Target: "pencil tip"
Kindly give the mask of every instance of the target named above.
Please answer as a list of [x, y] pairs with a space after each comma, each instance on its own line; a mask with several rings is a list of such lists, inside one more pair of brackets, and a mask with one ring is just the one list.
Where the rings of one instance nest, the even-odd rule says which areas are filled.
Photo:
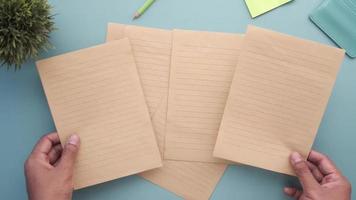
[[133, 20], [137, 19], [140, 15], [139, 13], [135, 12], [133, 18]]

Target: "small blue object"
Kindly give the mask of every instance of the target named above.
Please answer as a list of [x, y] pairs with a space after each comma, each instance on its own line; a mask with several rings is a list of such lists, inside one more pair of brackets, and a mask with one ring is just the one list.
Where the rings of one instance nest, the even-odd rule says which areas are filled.
[[356, 56], [356, 0], [325, 0], [318, 8], [314, 10], [310, 16], [310, 19], [338, 45], [346, 50], [347, 54], [354, 59]]

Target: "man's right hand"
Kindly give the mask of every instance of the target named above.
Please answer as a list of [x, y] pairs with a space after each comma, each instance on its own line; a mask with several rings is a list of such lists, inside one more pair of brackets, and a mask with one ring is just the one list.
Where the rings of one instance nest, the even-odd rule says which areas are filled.
[[299, 190], [295, 188], [291, 187], [285, 187], [284, 192], [289, 196], [294, 198], [298, 200], [351, 200], [351, 185], [347, 179], [342, 174], [333, 163], [331, 160], [324, 155], [313, 150], [309, 155], [308, 159], [305, 161], [299, 153], [295, 152], [291, 154], [290, 159], [291, 164], [297, 175], [302, 186], [303, 190]]

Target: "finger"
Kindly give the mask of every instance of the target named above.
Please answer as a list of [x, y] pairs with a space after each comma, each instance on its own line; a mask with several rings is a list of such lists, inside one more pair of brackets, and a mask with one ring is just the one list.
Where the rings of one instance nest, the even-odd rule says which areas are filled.
[[320, 183], [322, 180], [324, 176], [323, 175], [320, 171], [319, 168], [312, 163], [308, 161], [307, 160], [307, 164], [313, 175], [316, 180]]
[[53, 165], [55, 163], [56, 163], [62, 153], [63, 149], [61, 144], [58, 144], [54, 146], [50, 151], [48, 155], [49, 161], [49, 163]]
[[80, 139], [78, 135], [72, 135], [67, 141], [67, 142], [64, 147], [62, 154], [61, 159], [58, 164], [58, 166], [62, 168], [71, 172], [73, 171], [74, 166], [77, 155], [79, 150], [80, 144]]
[[59, 137], [57, 133], [50, 133], [52, 134], [48, 134], [42, 137], [35, 146], [32, 152], [32, 155], [39, 155], [43, 158], [46, 158], [47, 154], [49, 153], [53, 146], [60, 143], [60, 141]]
[[284, 193], [289, 196], [291, 197], [295, 196], [294, 195], [297, 191], [297, 189], [292, 187], [284, 187]]
[[295, 152], [293, 152], [290, 157], [290, 161], [293, 168], [296, 174], [299, 179], [302, 186], [304, 190], [313, 189], [319, 186], [319, 184], [314, 177], [308, 166], [306, 161], [304, 161], [302, 157], [299, 153]]
[[288, 196], [296, 199], [300, 199], [298, 198], [300, 197], [302, 193], [301, 191], [296, 189], [297, 188], [290, 187], [285, 187], [284, 189], [284, 193]]
[[298, 190], [297, 190], [293, 197], [294, 199], [299, 200], [302, 194], [302, 191]]
[[325, 155], [320, 153], [313, 150], [314, 151], [311, 151], [309, 155], [308, 160], [309, 161], [319, 168], [320, 172], [324, 175], [335, 174], [340, 174], [339, 170], [337, 168], [333, 162], [326, 156]]

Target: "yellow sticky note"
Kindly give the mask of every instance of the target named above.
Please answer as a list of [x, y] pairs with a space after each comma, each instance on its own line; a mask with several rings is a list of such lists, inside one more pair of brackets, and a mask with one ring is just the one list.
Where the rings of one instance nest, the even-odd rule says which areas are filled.
[[245, 0], [247, 6], [251, 15], [253, 18], [267, 12], [280, 6], [293, 0]]

